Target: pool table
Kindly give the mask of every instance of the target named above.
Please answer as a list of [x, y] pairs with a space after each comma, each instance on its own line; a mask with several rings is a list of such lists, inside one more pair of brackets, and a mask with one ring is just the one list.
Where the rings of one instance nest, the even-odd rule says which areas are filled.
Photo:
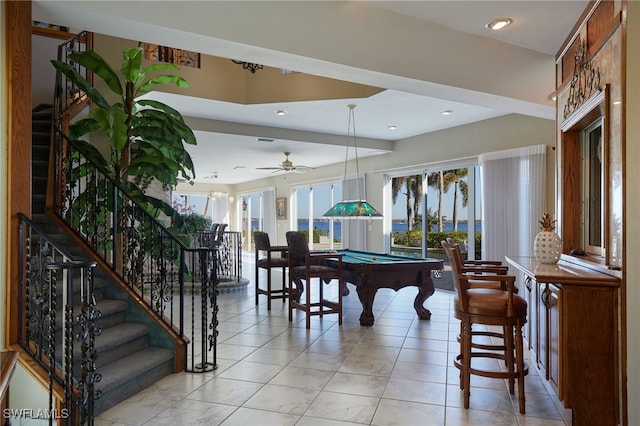
[[[420, 319], [430, 319], [432, 313], [422, 305], [435, 291], [434, 285], [431, 276], [431, 271], [439, 271], [443, 269], [443, 261], [429, 258], [423, 259], [377, 253], [349, 250], [338, 250], [337, 253], [342, 254], [344, 280], [356, 286], [357, 293], [363, 308], [360, 318], [360, 325], [365, 326], [370, 326], [374, 324], [373, 303], [377, 290], [381, 288], [389, 288], [396, 291], [407, 286], [418, 286], [418, 293], [414, 301], [414, 307]], [[348, 294], [348, 289], [344, 291]]]

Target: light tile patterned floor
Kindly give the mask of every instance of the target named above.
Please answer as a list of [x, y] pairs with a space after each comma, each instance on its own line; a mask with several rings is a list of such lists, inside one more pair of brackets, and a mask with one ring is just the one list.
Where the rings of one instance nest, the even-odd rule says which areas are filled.
[[[362, 425], [393, 425], [554, 426], [565, 426], [554, 397], [548, 394], [534, 367], [526, 378], [526, 416], [517, 412], [517, 395], [509, 395], [504, 381], [473, 376], [470, 409], [462, 408], [459, 373], [451, 363], [458, 351], [457, 334], [460, 327], [452, 315], [452, 293], [438, 290], [425, 304], [432, 312], [431, 320], [419, 320], [412, 308], [416, 290], [413, 286], [397, 292], [385, 288], [378, 292], [374, 304], [375, 324], [371, 327], [361, 327], [358, 320], [361, 308], [354, 286], [344, 301], [344, 324], [338, 327], [336, 315], [312, 318], [311, 330], [304, 329], [304, 314], [295, 315], [292, 324], [288, 320], [287, 304], [274, 299], [270, 313], [266, 308], [266, 298], [262, 296], [256, 308], [253, 291], [253, 255], [243, 258], [244, 276], [251, 281], [246, 292], [220, 295], [219, 300], [218, 370], [202, 374], [182, 373], [169, 376], [99, 416], [95, 425], [261, 425], [333, 426]], [[280, 281], [274, 270], [274, 282]]]

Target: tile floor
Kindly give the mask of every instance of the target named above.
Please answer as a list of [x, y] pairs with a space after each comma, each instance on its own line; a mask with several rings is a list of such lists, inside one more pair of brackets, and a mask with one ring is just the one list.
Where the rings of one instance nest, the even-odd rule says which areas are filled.
[[[519, 415], [516, 396], [509, 395], [504, 381], [473, 376], [470, 409], [463, 409], [458, 370], [451, 363], [459, 349], [455, 338], [460, 327], [452, 315], [452, 293], [439, 290], [425, 302], [432, 313], [431, 320], [419, 320], [413, 309], [416, 287], [405, 288], [398, 292], [388, 289], [379, 290], [374, 304], [375, 324], [371, 327], [361, 327], [358, 321], [361, 308], [354, 286], [344, 301], [343, 326], [338, 326], [336, 315], [312, 318], [312, 329], [304, 329], [304, 313], [294, 314], [294, 321], [289, 324], [287, 306], [279, 300], [272, 301], [272, 310], [267, 312], [265, 296], [261, 296], [259, 306], [255, 306], [253, 290], [253, 255], [243, 257], [243, 275], [251, 281], [245, 292], [222, 295], [218, 299], [220, 310], [217, 361], [218, 369], [204, 374], [178, 373], [167, 377], [97, 417], [95, 425], [243, 425], [308, 426], [393, 425], [554, 426], [566, 425], [553, 397], [548, 394], [536, 369], [532, 367], [526, 379], [526, 415]], [[274, 270], [274, 282], [278, 282], [278, 275]]]

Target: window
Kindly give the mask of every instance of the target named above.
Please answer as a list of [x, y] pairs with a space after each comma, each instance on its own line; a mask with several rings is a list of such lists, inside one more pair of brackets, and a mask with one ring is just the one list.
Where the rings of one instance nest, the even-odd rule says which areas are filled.
[[598, 120], [584, 129], [581, 136], [582, 162], [582, 215], [581, 220], [585, 252], [602, 256], [604, 251], [604, 228], [603, 224], [604, 210], [603, 195], [604, 181], [603, 152], [603, 145], [602, 118]]
[[[388, 187], [391, 194], [389, 198], [392, 204], [392, 214], [385, 217], [391, 231], [391, 253], [419, 257], [443, 257], [443, 251], [439, 241], [448, 235], [466, 243], [468, 254], [473, 257], [480, 254], [481, 222], [480, 217], [480, 192], [475, 185], [478, 180], [478, 168], [472, 165], [451, 164], [448, 169], [432, 169], [393, 176]], [[440, 234], [429, 235], [443, 232], [449, 233], [444, 236]]]
[[253, 193], [251, 194], [244, 194], [240, 196], [238, 200], [242, 237], [242, 249], [248, 251], [252, 251], [253, 243], [253, 231], [263, 231], [263, 224], [262, 193]]
[[211, 219], [213, 223], [228, 223], [229, 219], [228, 194], [221, 192], [212, 192], [208, 194], [184, 194], [172, 192], [172, 206], [178, 213], [185, 214], [195, 213], [205, 217]]
[[481, 223], [480, 218], [480, 198], [475, 185], [478, 180], [478, 168], [472, 165], [438, 170], [428, 170], [426, 174], [427, 214], [427, 233], [436, 232], [442, 232], [447, 233], [441, 237], [436, 237], [434, 241], [428, 240], [427, 249], [435, 254], [428, 256], [433, 257], [442, 251], [439, 239], [449, 237], [464, 243], [464, 255], [472, 258], [480, 256]]
[[[397, 176], [391, 179], [391, 198], [392, 202], [391, 231], [391, 253], [411, 256], [422, 257], [422, 252], [423, 218], [421, 206], [423, 202], [423, 177], [422, 173]], [[430, 220], [432, 217], [432, 211], [428, 210], [426, 226], [428, 231], [432, 231], [432, 224]]]
[[309, 243], [311, 249], [337, 249], [342, 247], [341, 220], [337, 219], [326, 219], [321, 216], [337, 202], [341, 200], [342, 190], [342, 183], [330, 183], [328, 184], [319, 184], [296, 188], [294, 195], [295, 215], [294, 222], [295, 230], [309, 233]]

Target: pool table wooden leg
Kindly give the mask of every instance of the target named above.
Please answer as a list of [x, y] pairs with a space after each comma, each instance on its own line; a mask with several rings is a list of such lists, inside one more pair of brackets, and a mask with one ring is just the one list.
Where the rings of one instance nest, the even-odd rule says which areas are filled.
[[428, 309], [424, 307], [424, 302], [431, 296], [435, 293], [435, 288], [432, 280], [430, 276], [430, 271], [427, 273], [421, 273], [422, 277], [421, 278], [422, 284], [418, 288], [418, 293], [414, 301], [414, 307], [419, 318], [422, 319], [429, 320], [431, 317], [431, 313]]
[[357, 291], [363, 310], [360, 317], [360, 326], [372, 326], [374, 322], [374, 317], [372, 308], [377, 288], [373, 288], [366, 286], [358, 286]]

